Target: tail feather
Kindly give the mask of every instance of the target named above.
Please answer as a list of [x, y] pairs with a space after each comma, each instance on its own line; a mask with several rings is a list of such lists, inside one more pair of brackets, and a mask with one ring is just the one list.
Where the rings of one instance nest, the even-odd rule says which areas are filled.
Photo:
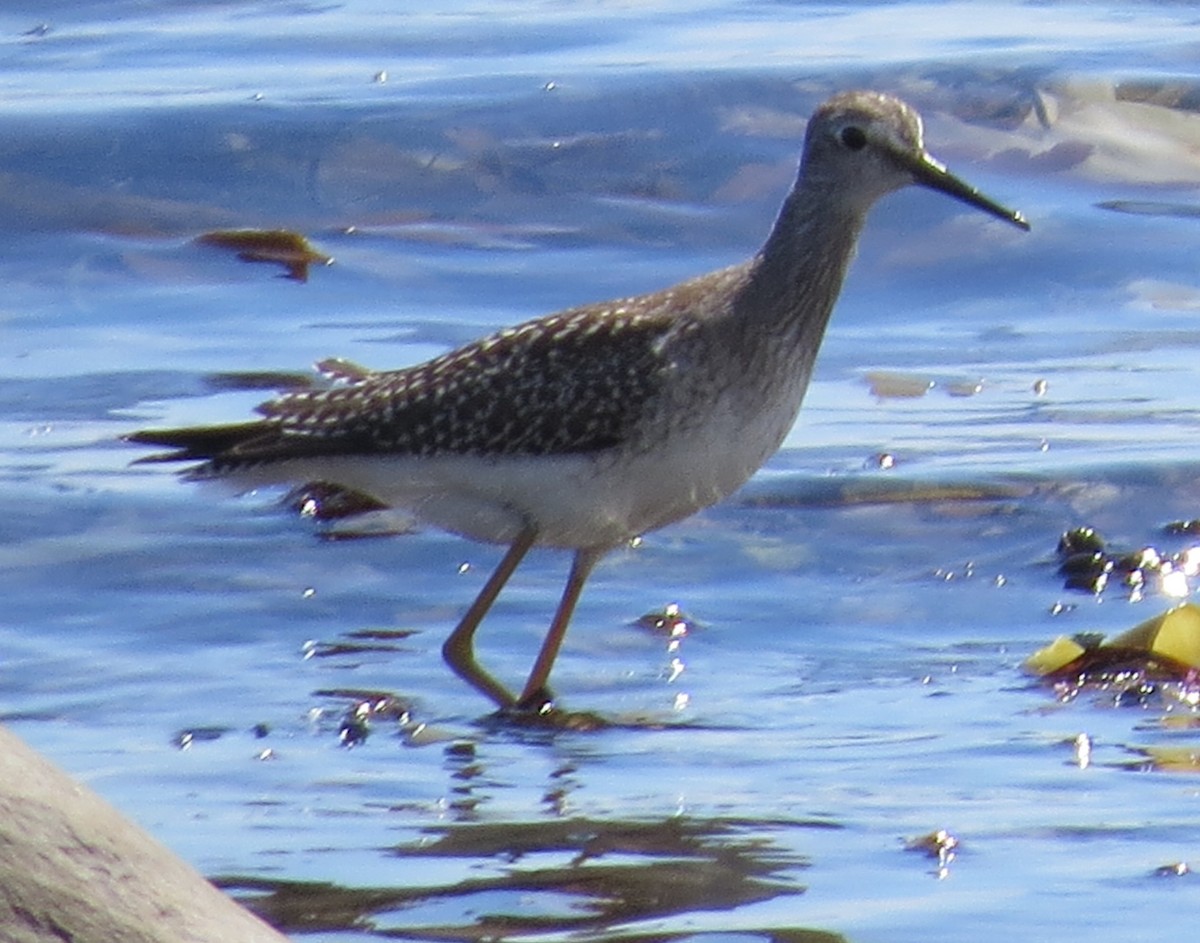
[[123, 440], [131, 443], [167, 447], [173, 451], [152, 454], [138, 459], [136, 463], [148, 463], [196, 460], [210, 460], [225, 456], [258, 439], [268, 430], [269, 424], [262, 421], [253, 421], [237, 424], [144, 430], [122, 436]]

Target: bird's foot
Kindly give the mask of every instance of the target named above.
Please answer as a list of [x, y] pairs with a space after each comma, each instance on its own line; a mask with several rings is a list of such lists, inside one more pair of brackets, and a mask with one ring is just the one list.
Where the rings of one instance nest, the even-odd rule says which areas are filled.
[[520, 727], [559, 730], [589, 731], [610, 727], [611, 723], [594, 713], [568, 711], [558, 706], [552, 693], [544, 686], [510, 706], [501, 708], [493, 717], [503, 724]]
[[553, 693], [547, 687], [541, 687], [517, 701], [510, 710], [524, 715], [545, 716], [558, 711]]

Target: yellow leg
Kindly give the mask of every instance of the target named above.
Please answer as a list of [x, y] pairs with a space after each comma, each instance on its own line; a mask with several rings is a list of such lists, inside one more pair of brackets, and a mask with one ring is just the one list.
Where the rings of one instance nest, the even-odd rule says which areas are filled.
[[536, 540], [537, 531], [529, 527], [518, 535], [470, 607], [445, 642], [442, 649], [444, 660], [457, 675], [490, 699], [500, 708], [510, 708], [517, 703], [511, 693], [478, 665], [474, 654], [473, 639], [478, 626], [513, 573]]
[[547, 682], [580, 594], [591, 571], [605, 551], [597, 549], [581, 549], [576, 552], [561, 600], [517, 705], [524, 707], [537, 707], [548, 698]]

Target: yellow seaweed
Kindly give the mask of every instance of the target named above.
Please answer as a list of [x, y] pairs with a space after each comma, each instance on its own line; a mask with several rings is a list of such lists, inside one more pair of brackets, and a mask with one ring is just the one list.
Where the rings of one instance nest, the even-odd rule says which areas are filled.
[[1146, 621], [1115, 638], [1109, 644], [1113, 646], [1139, 650], [1167, 657], [1180, 664], [1200, 670], [1200, 607], [1190, 603], [1184, 603]]
[[1073, 639], [1066, 636], [1059, 636], [1052, 642], [1027, 658], [1023, 665], [1025, 670], [1036, 675], [1043, 676], [1060, 671], [1085, 653], [1085, 648]]
[[307, 280], [308, 268], [311, 264], [329, 265], [333, 259], [315, 250], [304, 236], [289, 230], [270, 230], [241, 229], [237, 230], [220, 230], [204, 233], [196, 239], [198, 244], [233, 250], [241, 260], [252, 262], [269, 262], [282, 265], [287, 271], [287, 277], [302, 282]]

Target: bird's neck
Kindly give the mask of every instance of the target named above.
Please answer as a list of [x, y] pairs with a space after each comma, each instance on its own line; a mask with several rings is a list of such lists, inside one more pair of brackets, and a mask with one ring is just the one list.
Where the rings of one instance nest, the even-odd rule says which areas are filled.
[[753, 311], [754, 329], [816, 353], [852, 258], [866, 216], [818, 182], [800, 181], [786, 199], [768, 239], [752, 263], [746, 287], [745, 311]]

